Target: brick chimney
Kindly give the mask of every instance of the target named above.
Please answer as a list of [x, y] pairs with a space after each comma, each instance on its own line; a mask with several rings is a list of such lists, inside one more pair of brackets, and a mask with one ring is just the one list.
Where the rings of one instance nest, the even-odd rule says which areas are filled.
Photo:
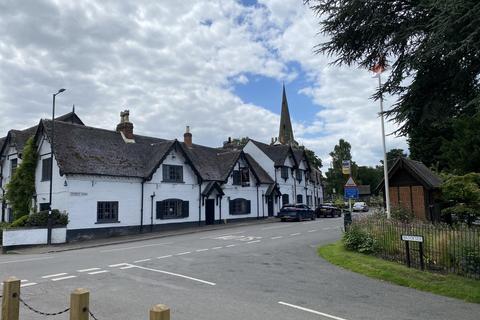
[[129, 110], [124, 110], [124, 111], [120, 113], [120, 123], [116, 126], [116, 131], [121, 133], [124, 138], [124, 140], [134, 140], [133, 129], [133, 125], [129, 120]]
[[187, 147], [192, 147], [192, 134], [190, 132], [190, 127], [188, 126], [186, 126], [186, 132], [184, 134], [184, 142]]

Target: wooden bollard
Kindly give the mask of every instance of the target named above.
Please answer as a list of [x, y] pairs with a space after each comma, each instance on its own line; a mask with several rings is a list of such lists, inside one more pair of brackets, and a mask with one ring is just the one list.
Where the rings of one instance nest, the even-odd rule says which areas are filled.
[[150, 320], [170, 320], [170, 310], [168, 307], [168, 306], [161, 304], [157, 304], [150, 309]]
[[89, 292], [87, 289], [79, 288], [74, 290], [71, 294], [70, 305], [70, 320], [89, 320]]
[[20, 289], [20, 285], [21, 281], [15, 277], [10, 277], [4, 281], [3, 291], [2, 312], [2, 320], [19, 320], [19, 309]]

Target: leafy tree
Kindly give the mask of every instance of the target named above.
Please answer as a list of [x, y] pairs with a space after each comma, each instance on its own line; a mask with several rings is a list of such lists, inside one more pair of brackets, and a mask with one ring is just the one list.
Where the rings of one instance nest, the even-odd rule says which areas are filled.
[[372, 186], [371, 187], [372, 193], [374, 188], [378, 185], [383, 177], [383, 166], [369, 167], [371, 166], [358, 166], [357, 171], [356, 180], [357, 184], [368, 185]]
[[312, 166], [317, 169], [320, 169], [322, 166], [322, 160], [316, 155], [314, 151], [309, 149], [304, 146], [300, 146], [301, 149], [305, 150], [306, 155], [307, 159], [311, 166]]
[[346, 182], [347, 177], [343, 175], [342, 170], [342, 160], [351, 160], [351, 166], [352, 176], [355, 177], [357, 173], [357, 167], [356, 163], [352, 161], [351, 150], [351, 144], [343, 139], [340, 139], [338, 144], [334, 146], [334, 150], [329, 154], [332, 158], [332, 167], [328, 169], [326, 173], [327, 179], [327, 193], [332, 194], [335, 187], [336, 194], [343, 195], [343, 187]]
[[239, 138], [236, 138], [232, 139], [232, 144], [238, 146], [239, 148], [243, 148], [248, 142], [249, 141], [249, 137], [243, 137]]
[[[335, 64], [358, 65], [367, 69], [379, 63], [390, 67], [391, 72], [386, 81], [373, 97], [378, 99], [381, 94], [387, 93], [399, 97], [393, 108], [385, 113], [400, 126], [397, 134], [407, 135], [412, 158], [423, 161], [428, 166], [434, 165], [440, 168], [455, 169], [454, 165], [458, 164], [442, 157], [442, 152], [448, 152], [454, 143], [450, 138], [457, 121], [469, 121], [480, 109], [480, 6], [477, 0], [454, 0], [422, 1], [400, 0], [396, 1], [384, 0], [371, 1], [359, 0], [305, 0], [321, 19], [321, 31], [329, 37], [328, 41], [318, 45], [317, 52], [335, 55]], [[463, 144], [456, 149], [463, 148], [458, 154], [459, 161], [466, 162], [472, 160], [463, 156], [469, 152]]]
[[11, 206], [13, 210], [15, 219], [23, 216], [29, 214], [32, 206], [32, 199], [35, 192], [35, 172], [37, 160], [37, 155], [33, 136], [27, 140], [27, 141], [23, 150], [23, 158], [21, 163], [17, 168], [10, 182], [6, 186], [6, 192], [5, 197], [7, 201]]
[[451, 206], [442, 210], [442, 214], [450, 216], [452, 214], [454, 214], [464, 221], [469, 223], [473, 222], [475, 218], [480, 216], [480, 173], [471, 173], [461, 176], [450, 175], [445, 178], [441, 188], [444, 199], [448, 201]]

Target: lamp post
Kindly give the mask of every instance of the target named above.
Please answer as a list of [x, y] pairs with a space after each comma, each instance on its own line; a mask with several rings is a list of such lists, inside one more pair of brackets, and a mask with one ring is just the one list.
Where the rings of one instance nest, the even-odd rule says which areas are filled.
[[62, 88], [57, 91], [59, 92], [53, 94], [52, 109], [52, 122], [51, 143], [50, 172], [49, 198], [49, 204], [48, 223], [47, 240], [47, 244], [49, 245], [51, 244], [52, 224], [51, 226], [52, 203], [52, 199], [53, 177], [53, 170], [54, 148], [54, 142], [55, 120], [55, 104], [56, 96], [61, 93], [67, 89]]
[[[381, 118], [382, 138], [383, 146], [384, 166], [384, 170], [385, 192], [386, 212], [388, 220], [391, 217], [389, 191], [389, 183], [388, 170], [387, 155], [385, 137], [384, 120], [383, 97], [383, 93], [380, 92], [380, 114]], [[381, 90], [381, 73], [378, 73], [378, 80], [379, 90]]]

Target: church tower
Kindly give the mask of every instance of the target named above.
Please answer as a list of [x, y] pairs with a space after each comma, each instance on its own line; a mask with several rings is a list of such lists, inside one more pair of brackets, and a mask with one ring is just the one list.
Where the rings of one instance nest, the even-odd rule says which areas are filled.
[[293, 131], [290, 117], [288, 105], [285, 88], [285, 85], [283, 85], [283, 91], [282, 102], [281, 115], [280, 126], [279, 131], [278, 142], [283, 145], [290, 145], [297, 146], [298, 144], [294, 139]]

